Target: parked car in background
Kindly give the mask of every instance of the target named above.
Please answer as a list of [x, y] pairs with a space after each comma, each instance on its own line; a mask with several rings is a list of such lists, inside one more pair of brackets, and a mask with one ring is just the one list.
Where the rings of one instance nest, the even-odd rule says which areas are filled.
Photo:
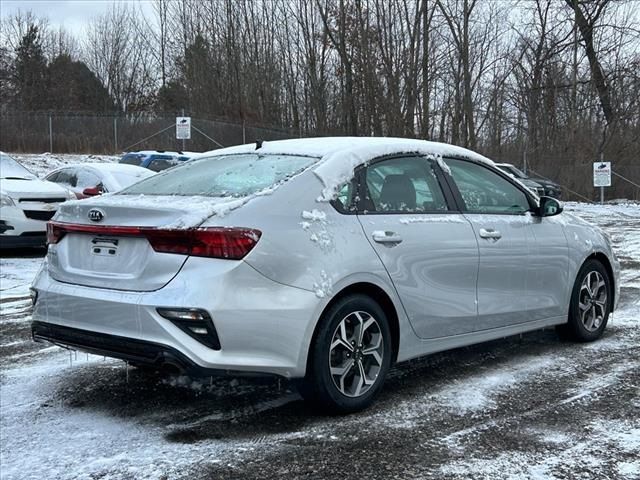
[[161, 151], [140, 151], [138, 152], [130, 152], [123, 155], [118, 163], [138, 166], [149, 169], [155, 172], [161, 171], [179, 164], [190, 159], [192, 156], [183, 152]]
[[117, 194], [64, 204], [49, 226], [49, 258], [34, 281], [33, 339], [127, 360], [131, 363], [212, 375], [216, 373], [275, 375], [301, 380], [301, 394], [325, 408], [344, 413], [361, 409], [374, 401], [392, 364], [427, 354], [553, 326], [565, 337], [584, 342], [599, 339], [618, 300], [620, 266], [604, 232], [565, 212], [558, 200], [535, 195], [485, 157], [463, 148], [419, 140], [345, 137], [278, 141], [222, 149], [142, 181]]
[[41, 247], [46, 245], [46, 222], [52, 218], [61, 202], [75, 198], [72, 192], [65, 188], [50, 182], [41, 180], [27, 169], [7, 154], [0, 152], [0, 248]]
[[80, 199], [105, 193], [111, 193], [119, 191], [145, 178], [155, 175], [155, 172], [145, 168], [132, 165], [108, 163], [87, 163], [85, 164], [78, 164], [62, 167], [51, 172], [46, 176], [44, 180], [59, 184], [73, 192], [79, 200]]
[[542, 191], [536, 192], [540, 195], [543, 195], [558, 199], [561, 199], [562, 194], [561, 186], [554, 182], [543, 178], [535, 177], [531, 177], [527, 175], [521, 170], [516, 167], [512, 164], [506, 163], [497, 163], [496, 166], [502, 170], [513, 176], [528, 186], [527, 181], [532, 185], [535, 184], [535, 188], [538, 189], [542, 186]]

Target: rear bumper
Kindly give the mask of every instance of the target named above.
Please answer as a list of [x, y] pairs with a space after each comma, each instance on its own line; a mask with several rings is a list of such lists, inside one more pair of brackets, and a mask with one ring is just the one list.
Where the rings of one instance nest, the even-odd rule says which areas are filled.
[[184, 372], [192, 376], [246, 375], [251, 373], [246, 372], [203, 368], [176, 349], [162, 344], [67, 327], [34, 320], [32, 324], [32, 337], [34, 341], [39, 342], [46, 341], [58, 346], [123, 360], [133, 364], [160, 368], [173, 367], [180, 372]]
[[46, 246], [46, 234], [37, 232], [30, 232], [20, 235], [14, 235], [0, 234], [0, 249], [16, 248], [33, 247], [42, 248]]
[[[314, 317], [319, 300], [312, 292], [279, 284], [266, 278], [244, 262], [198, 258], [191, 257], [171, 282], [161, 289], [151, 292], [120, 291], [66, 284], [52, 279], [45, 268], [38, 275], [33, 285], [38, 294], [33, 313], [33, 338], [104, 355], [145, 364], [171, 363], [186, 371], [213, 374], [223, 372], [276, 375], [292, 378], [305, 376], [306, 355], [315, 324]], [[157, 312], [157, 307], [198, 308], [209, 313], [220, 341], [221, 349], [216, 351], [199, 342]]]

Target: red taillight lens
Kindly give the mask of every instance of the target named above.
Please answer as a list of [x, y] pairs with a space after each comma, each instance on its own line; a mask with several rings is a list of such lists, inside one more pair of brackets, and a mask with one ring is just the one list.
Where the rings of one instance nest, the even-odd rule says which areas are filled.
[[195, 256], [232, 259], [242, 259], [252, 250], [260, 238], [261, 232], [254, 229], [215, 227], [186, 230], [146, 230], [144, 233], [152, 247], [156, 252], [177, 253]]
[[102, 226], [89, 225], [67, 224], [60, 222], [48, 222], [47, 227], [47, 242], [53, 244], [58, 243], [68, 232], [99, 235], [145, 237], [155, 251], [163, 253], [174, 253], [195, 256], [230, 259], [242, 259], [254, 248], [261, 236], [261, 231], [253, 229], [230, 227], [210, 227], [179, 230], [144, 227]]
[[55, 244], [59, 242], [65, 233], [59, 226], [58, 224], [51, 222], [47, 222], [47, 244]]

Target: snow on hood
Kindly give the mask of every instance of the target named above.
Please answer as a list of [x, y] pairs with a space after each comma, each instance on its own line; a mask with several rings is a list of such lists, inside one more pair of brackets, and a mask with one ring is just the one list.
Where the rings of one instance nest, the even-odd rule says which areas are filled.
[[2, 193], [13, 197], [27, 194], [58, 195], [68, 199], [68, 190], [54, 183], [33, 178], [34, 179], [2, 179], [0, 182], [0, 190]]

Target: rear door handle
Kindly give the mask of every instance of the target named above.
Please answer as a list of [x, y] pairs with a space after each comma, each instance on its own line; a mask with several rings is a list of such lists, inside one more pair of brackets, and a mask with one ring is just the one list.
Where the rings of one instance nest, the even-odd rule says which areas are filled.
[[375, 242], [385, 244], [398, 244], [402, 242], [402, 237], [396, 233], [391, 231], [377, 231], [372, 233], [372, 237]]
[[496, 230], [492, 229], [488, 229], [482, 228], [479, 231], [479, 235], [481, 238], [494, 239], [500, 239], [502, 236], [500, 232]]

